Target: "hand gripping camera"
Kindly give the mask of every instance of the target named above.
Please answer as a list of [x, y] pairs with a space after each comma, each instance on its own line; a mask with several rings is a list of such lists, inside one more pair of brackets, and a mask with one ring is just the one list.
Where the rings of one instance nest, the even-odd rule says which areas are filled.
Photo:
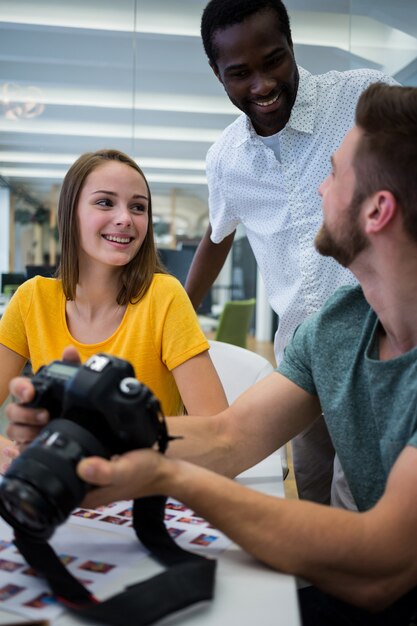
[[134, 449], [156, 447], [163, 453], [166, 449], [169, 439], [164, 418], [158, 401], [147, 387], [134, 378], [134, 368], [126, 361], [103, 353], [92, 356], [82, 367], [63, 361], [56, 361], [39, 369], [32, 381], [36, 391], [35, 400], [26, 406], [47, 408], [52, 419], [26, 450], [13, 462], [0, 483], [0, 514], [16, 530], [35, 539], [46, 540], [80, 503], [85, 495], [92, 487], [80, 479], [76, 473], [76, 466], [82, 458], [93, 455], [108, 458]]

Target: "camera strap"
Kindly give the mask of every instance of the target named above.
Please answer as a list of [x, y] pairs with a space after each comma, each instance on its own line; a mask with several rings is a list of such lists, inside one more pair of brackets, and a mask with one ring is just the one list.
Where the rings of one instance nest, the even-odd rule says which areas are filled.
[[216, 561], [184, 550], [178, 546], [168, 533], [164, 523], [165, 497], [156, 496], [134, 500], [133, 507], [133, 526], [139, 540], [161, 564], [167, 567], [165, 571], [146, 580], [129, 586], [122, 592], [102, 602], [96, 599], [65, 567], [50, 545], [45, 541], [36, 540], [15, 531], [15, 545], [30, 565], [46, 579], [56, 598], [70, 610], [86, 619], [112, 626], [125, 626], [130, 623], [139, 626], [146, 626], [174, 612], [213, 598]]

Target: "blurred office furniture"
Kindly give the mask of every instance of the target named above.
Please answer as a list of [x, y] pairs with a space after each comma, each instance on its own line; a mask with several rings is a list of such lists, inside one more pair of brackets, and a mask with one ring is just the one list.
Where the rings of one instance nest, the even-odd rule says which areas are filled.
[[[210, 348], [209, 353], [212, 361], [221, 381], [229, 404], [250, 387], [273, 372], [274, 368], [270, 362], [262, 356], [256, 353], [241, 347], [215, 340], [209, 340]], [[286, 445], [279, 449], [283, 471], [284, 479], [288, 473], [288, 465]]]
[[29, 279], [39, 275], [45, 277], [53, 277], [57, 269], [55, 265], [26, 265], [26, 275], [27, 279]]
[[252, 317], [255, 309], [256, 299], [252, 299], [231, 301], [226, 302], [222, 311], [219, 321], [215, 337], [216, 340], [236, 345], [246, 349], [247, 335], [249, 330]]
[[15, 292], [18, 288], [20, 286], [16, 284], [7, 284], [4, 286], [3, 295], [8, 299], [12, 298], [11, 297]]
[[20, 284], [22, 284], [26, 279], [26, 275], [23, 273], [13, 272], [8, 273], [1, 273], [1, 293], [2, 293], [9, 297], [14, 293]]

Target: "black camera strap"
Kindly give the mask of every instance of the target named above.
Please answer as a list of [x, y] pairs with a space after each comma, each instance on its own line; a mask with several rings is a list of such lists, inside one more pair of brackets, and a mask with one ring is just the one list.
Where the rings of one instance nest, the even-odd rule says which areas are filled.
[[174, 612], [213, 598], [216, 561], [184, 550], [178, 546], [168, 533], [164, 522], [165, 498], [158, 496], [134, 500], [133, 509], [133, 527], [140, 541], [160, 563], [168, 568], [164, 571], [151, 578], [129, 586], [122, 592], [102, 602], [96, 599], [64, 566], [50, 545], [45, 541], [36, 540], [15, 531], [15, 545], [30, 565], [47, 580], [56, 598], [70, 610], [91, 621], [113, 626], [125, 626], [131, 624], [137, 626], [146, 626]]

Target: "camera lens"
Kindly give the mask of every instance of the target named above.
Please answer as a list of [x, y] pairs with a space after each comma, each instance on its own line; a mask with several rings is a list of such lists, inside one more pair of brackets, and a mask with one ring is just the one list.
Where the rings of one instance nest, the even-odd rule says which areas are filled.
[[15, 529], [35, 539], [48, 539], [53, 533], [56, 527], [63, 522], [80, 503], [91, 487], [77, 477], [76, 468], [79, 461], [86, 456], [95, 455], [108, 458], [110, 455], [93, 435], [74, 422], [62, 419], [56, 419], [43, 429], [38, 437], [12, 464], [0, 482], [0, 515]]
[[30, 485], [25, 484], [18, 480], [12, 478], [5, 481], [1, 488], [2, 496], [2, 500], [5, 508], [11, 519], [14, 519], [20, 527], [36, 530], [40, 530], [47, 525], [47, 520], [43, 517], [39, 507], [39, 502], [40, 494]]

